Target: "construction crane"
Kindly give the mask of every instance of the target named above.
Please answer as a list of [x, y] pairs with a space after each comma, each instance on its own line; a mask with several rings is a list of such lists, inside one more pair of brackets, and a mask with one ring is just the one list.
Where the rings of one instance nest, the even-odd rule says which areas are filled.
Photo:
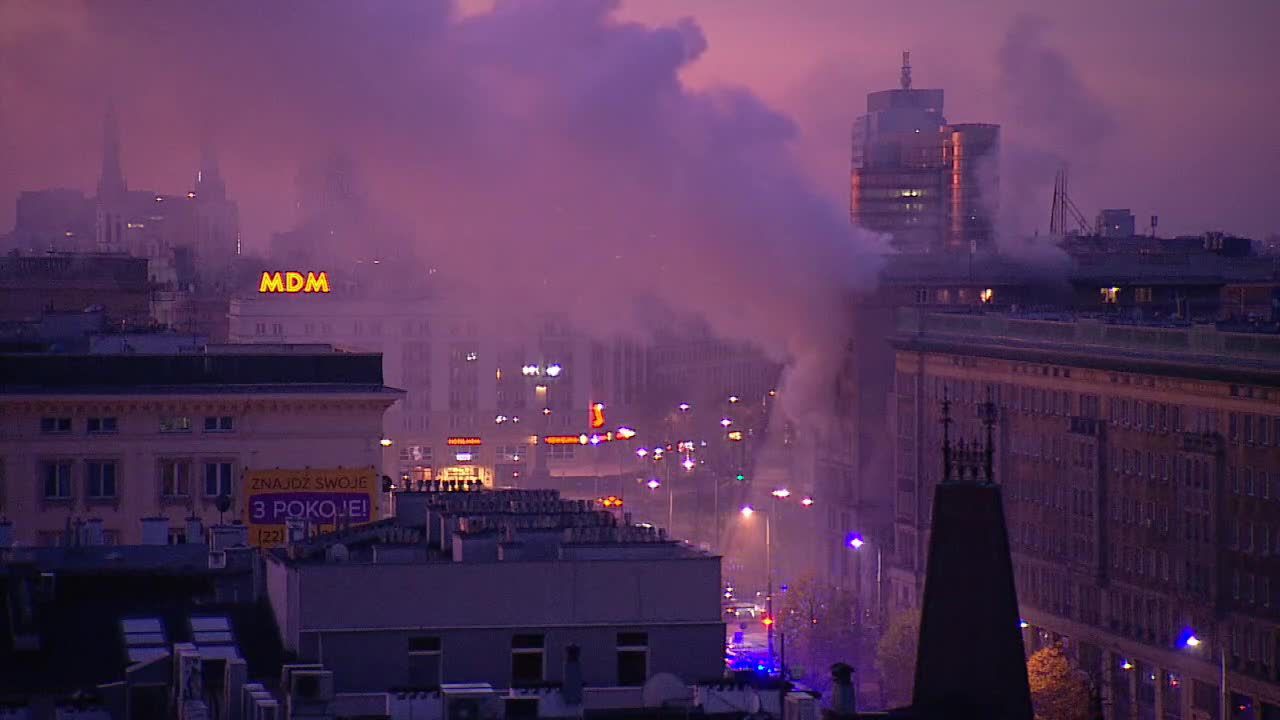
[[1064, 236], [1068, 234], [1068, 221], [1074, 222], [1077, 227], [1072, 229], [1072, 234], [1089, 235], [1092, 231], [1083, 214], [1068, 195], [1068, 173], [1065, 166], [1056, 173], [1053, 201], [1051, 210], [1050, 231], [1051, 235]]

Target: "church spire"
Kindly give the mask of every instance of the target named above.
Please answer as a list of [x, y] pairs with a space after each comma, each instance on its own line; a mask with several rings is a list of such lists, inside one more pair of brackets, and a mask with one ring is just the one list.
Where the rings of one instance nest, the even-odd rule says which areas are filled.
[[120, 154], [119, 128], [114, 103], [108, 100], [104, 121], [104, 132], [102, 166], [97, 191], [98, 199], [120, 197], [128, 191], [123, 173]]

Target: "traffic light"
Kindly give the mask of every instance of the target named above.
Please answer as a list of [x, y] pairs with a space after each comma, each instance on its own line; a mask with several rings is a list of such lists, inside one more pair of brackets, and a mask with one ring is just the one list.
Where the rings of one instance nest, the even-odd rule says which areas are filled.
[[746, 478], [744, 474], [739, 473], [735, 476], [735, 480], [740, 482], [745, 481]]

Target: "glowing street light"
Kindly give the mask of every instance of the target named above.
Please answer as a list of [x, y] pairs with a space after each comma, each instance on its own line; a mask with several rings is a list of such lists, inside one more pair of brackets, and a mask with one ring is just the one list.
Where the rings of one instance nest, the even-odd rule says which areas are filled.
[[733, 421], [728, 418], [723, 418], [720, 422], [721, 425], [726, 428], [732, 425]]
[[383, 447], [392, 447], [393, 441], [389, 438], [384, 437], [379, 440], [379, 444]]
[[[1228, 717], [1229, 694], [1225, 653], [1225, 647], [1220, 647], [1217, 659], [1219, 664], [1219, 717]], [[1188, 629], [1181, 641], [1180, 645], [1194, 650], [1204, 645], [1206, 654], [1209, 654], [1209, 648], [1192, 630]]]
[[636, 450], [636, 454], [638, 457], [643, 458], [648, 455], [648, 450], [644, 448], [640, 448]]
[[808, 507], [812, 506], [815, 502], [813, 498], [809, 497], [804, 497], [800, 502], [804, 507]]
[[1194, 648], [1201, 646], [1202, 642], [1195, 634], [1191, 634], [1185, 639], [1184, 643], [1187, 647]]
[[502, 424], [508, 420], [507, 416], [499, 414], [495, 418], [495, 424]]
[[561, 365], [557, 364], [552, 364], [546, 367], [545, 373], [550, 377], [556, 377], [560, 375], [563, 369]]
[[535, 376], [541, 373], [537, 365], [524, 365], [522, 368], [522, 374], [525, 376]]
[[866, 543], [860, 535], [854, 534], [847, 541], [848, 546], [856, 550], [861, 548]]
[[740, 511], [741, 515], [745, 518], [750, 518], [755, 512], [753, 508], [749, 505], [743, 507]]
[[651, 490], [655, 490], [662, 485], [657, 479], [652, 479], [646, 484]]
[[544, 407], [542, 410], [542, 414], [545, 416], [549, 416], [552, 414], [552, 410], [548, 407]]
[[1124, 659], [1121, 665], [1121, 669], [1126, 671], [1133, 670], [1134, 666], [1128, 659]]
[[735, 403], [739, 402], [739, 397], [735, 395], [731, 395], [728, 399], [730, 403]]
[[687, 403], [682, 402], [678, 405], [678, 409], [682, 412], [687, 412], [691, 406]]
[[1029, 627], [1029, 623], [1024, 619], [1020, 619], [1019, 623], [1019, 627], [1022, 629], [1026, 629]]
[[784, 499], [790, 496], [791, 492], [785, 488], [780, 488], [782, 489], [777, 489], [771, 492], [771, 495], [779, 499]]
[[685, 458], [681, 464], [687, 471], [691, 471], [697, 463], [691, 458]]
[[625, 440], [633, 438], [636, 434], [635, 430], [629, 427], [619, 427], [616, 432], [616, 436], [620, 439]]

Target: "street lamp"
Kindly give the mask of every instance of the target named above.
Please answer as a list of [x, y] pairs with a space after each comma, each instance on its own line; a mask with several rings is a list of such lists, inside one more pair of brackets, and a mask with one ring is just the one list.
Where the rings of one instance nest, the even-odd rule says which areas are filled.
[[379, 445], [385, 448], [392, 446], [393, 442], [390, 438], [384, 437], [379, 440]]
[[766, 568], [766, 608], [767, 650], [770, 670], [772, 671], [774, 660], [774, 632], [772, 596], [773, 583], [772, 566], [772, 539], [770, 513], [756, 510], [751, 505], [745, 505], [740, 512], [745, 519], [750, 519], [756, 512], [763, 512], [765, 520]]
[[[1229, 692], [1227, 685], [1227, 678], [1225, 656], [1225, 646], [1220, 645], [1218, 654], [1220, 687], [1219, 700], [1219, 710], [1218, 717], [1223, 719], [1227, 718]], [[1205, 643], [1192, 631], [1188, 629], [1182, 641], [1184, 647], [1194, 650]]]
[[[881, 621], [882, 610], [881, 606], [882, 596], [882, 549], [877, 542], [876, 547], [876, 596], [873, 604], [877, 624]], [[850, 533], [846, 539], [846, 545], [857, 552], [867, 543], [860, 533]], [[861, 593], [862, 575], [859, 563], [859, 571], [856, 576], [858, 603], [862, 600]]]
[[790, 496], [791, 492], [785, 488], [780, 488], [782, 489], [777, 489], [771, 492], [772, 496], [779, 499], [784, 499]]

